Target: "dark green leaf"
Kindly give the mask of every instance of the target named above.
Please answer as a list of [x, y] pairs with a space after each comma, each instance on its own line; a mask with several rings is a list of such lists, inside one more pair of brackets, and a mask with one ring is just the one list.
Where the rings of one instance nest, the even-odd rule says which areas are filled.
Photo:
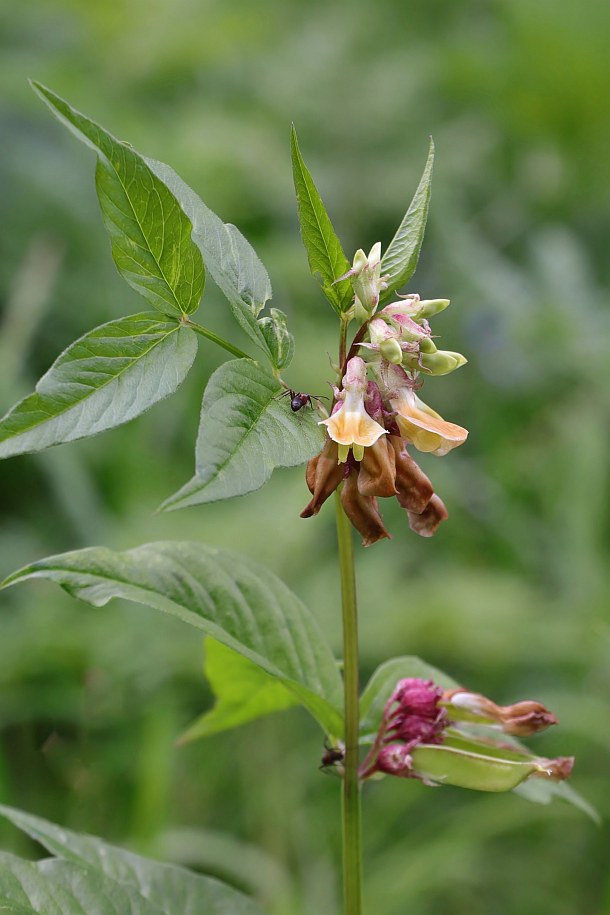
[[71, 594], [96, 606], [102, 606], [116, 596], [149, 606], [178, 618], [211, 636], [242, 655], [285, 684], [329, 733], [341, 736], [342, 683], [331, 650], [313, 617], [293, 593], [272, 573], [248, 559], [198, 544], [180, 542], [148, 544], [122, 554], [99, 547], [71, 552], [41, 560], [9, 576], [4, 584], [9, 585], [31, 578], [43, 578], [55, 581]]
[[258, 321], [258, 315], [272, 294], [270, 281], [266, 270], [253, 248], [235, 226], [225, 223], [203, 203], [199, 197], [170, 167], [159, 161], [147, 159], [147, 164], [154, 173], [168, 188], [178, 201], [192, 224], [192, 237], [203, 256], [209, 273], [229, 301], [234, 316], [246, 334], [273, 361], [272, 355]]
[[95, 837], [76, 833], [35, 816], [0, 805], [0, 813], [61, 860], [44, 861], [37, 864], [21, 862], [10, 870], [0, 865], [0, 913], [2, 909], [2, 892], [7, 893], [9, 886], [17, 904], [29, 904], [19, 892], [19, 882], [40, 880], [39, 892], [46, 905], [51, 890], [63, 901], [66, 893], [73, 895], [70, 903], [58, 908], [24, 908], [25, 912], [39, 912], [43, 915], [80, 915], [81, 909], [76, 908], [73, 891], [80, 883], [80, 892], [95, 891], [102, 903], [108, 897], [117, 901], [114, 909], [95, 908], [96, 901], [87, 897], [87, 904], [82, 911], [88, 915], [201, 915], [262, 915], [262, 910], [248, 897], [216, 880], [175, 866], [153, 861], [107, 843]]
[[434, 142], [430, 139], [428, 158], [418, 187], [409, 207], [393, 239], [382, 257], [381, 266], [381, 276], [388, 276], [388, 288], [381, 293], [380, 303], [388, 302], [393, 292], [406, 284], [414, 272], [416, 268], [425, 231], [428, 213], [434, 157]]
[[322, 446], [323, 434], [317, 424], [314, 411], [307, 407], [294, 414], [286, 397], [277, 399], [282, 390], [277, 380], [252, 360], [243, 359], [226, 362], [213, 373], [204, 392], [196, 451], [196, 473], [192, 480], [163, 504], [164, 509], [175, 509], [245, 494], [263, 486], [275, 468], [295, 466], [304, 463], [317, 453]]
[[198, 307], [203, 292], [205, 275], [201, 253], [191, 238], [191, 223], [173, 195], [140, 155], [129, 145], [116, 139], [100, 126], [76, 110], [49, 89], [37, 83], [31, 83], [34, 89], [60, 121], [97, 153], [96, 187], [105, 224], [111, 238], [113, 257], [119, 270], [128, 283], [162, 313], [176, 316], [193, 313]]
[[182, 743], [234, 728], [263, 716], [292, 707], [298, 703], [296, 696], [288, 691], [282, 683], [242, 656], [214, 640], [207, 637], [206, 641], [205, 675], [213, 690], [216, 700], [214, 707], [198, 718], [181, 737]]
[[445, 689], [457, 688], [458, 684], [443, 672], [414, 656], [403, 656], [388, 660], [379, 666], [371, 677], [362, 695], [360, 704], [361, 726], [362, 739], [366, 740], [378, 730], [385, 705], [390, 697], [399, 680], [406, 678], [419, 678], [425, 680], [431, 680]]
[[324, 293], [335, 310], [340, 314], [348, 310], [352, 303], [354, 296], [350, 281], [345, 279], [335, 284], [336, 280], [348, 272], [351, 266], [346, 258], [318, 191], [300, 153], [296, 132], [293, 125], [291, 133], [291, 149], [294, 181], [302, 236], [312, 274], [320, 278]]
[[154, 313], [145, 313], [115, 320], [94, 329], [67, 348], [37, 384], [36, 391], [17, 404], [0, 422], [0, 458], [40, 450], [49, 446], [90, 436], [129, 421], [175, 391], [185, 378], [193, 362], [197, 348], [196, 334], [173, 320], [164, 320]]

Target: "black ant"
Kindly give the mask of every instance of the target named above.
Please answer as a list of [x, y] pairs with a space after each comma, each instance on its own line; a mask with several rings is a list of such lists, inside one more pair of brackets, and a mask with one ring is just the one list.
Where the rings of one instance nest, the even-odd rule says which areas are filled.
[[290, 397], [290, 409], [295, 413], [307, 405], [314, 409], [312, 399], [326, 399], [319, 395], [312, 395], [301, 392], [296, 392], [292, 389], [288, 389], [277, 396], [280, 397]]
[[324, 745], [325, 751], [322, 756], [320, 768], [322, 770], [334, 769], [341, 763], [343, 763], [345, 756], [345, 750], [342, 746], [334, 747], [330, 746], [325, 739]]

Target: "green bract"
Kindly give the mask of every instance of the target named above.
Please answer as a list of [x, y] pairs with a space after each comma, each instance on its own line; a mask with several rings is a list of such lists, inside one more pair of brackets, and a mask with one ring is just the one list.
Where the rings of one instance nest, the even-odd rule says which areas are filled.
[[320, 279], [324, 293], [336, 312], [340, 314], [346, 312], [351, 306], [353, 299], [353, 292], [349, 280], [336, 281], [348, 272], [350, 267], [323, 203], [310, 174], [304, 163], [299, 149], [296, 131], [293, 125], [291, 136], [293, 174], [302, 236], [312, 274]]

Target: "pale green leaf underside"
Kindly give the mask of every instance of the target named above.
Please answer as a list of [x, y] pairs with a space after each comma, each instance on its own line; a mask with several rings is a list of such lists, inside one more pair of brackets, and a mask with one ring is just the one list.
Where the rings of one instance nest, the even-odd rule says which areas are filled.
[[151, 171], [164, 183], [179, 202], [192, 225], [192, 238], [202, 254], [209, 272], [229, 302], [234, 316], [246, 334], [270, 359], [271, 355], [264, 336], [257, 322], [257, 316], [272, 295], [271, 284], [266, 270], [253, 248], [235, 226], [223, 222], [176, 173], [172, 168], [157, 160], [145, 159]]
[[102, 606], [115, 596], [146, 605], [181, 619], [239, 653], [285, 684], [328, 732], [341, 735], [342, 684], [333, 655], [314, 618], [294, 594], [270, 571], [248, 559], [199, 544], [184, 542], [152, 543], [123, 553], [101, 548], [85, 549], [47, 558], [22, 569], [6, 579], [5, 586], [32, 578], [42, 578], [55, 581], [71, 594], [96, 606]]
[[380, 298], [382, 303], [387, 301], [392, 297], [392, 293], [406, 284], [414, 272], [416, 268], [425, 231], [429, 206], [434, 155], [434, 142], [430, 139], [428, 158], [419, 184], [411, 203], [395, 235], [382, 257], [381, 266], [381, 276], [388, 276], [388, 288], [382, 293]]
[[[123, 886], [112, 880], [99, 871], [66, 861], [50, 860], [35, 863], [23, 860], [8, 854], [0, 853], [0, 911], [41, 915], [115, 915], [119, 912], [125, 915], [163, 915], [163, 910], [142, 895], [132, 886]], [[171, 910], [178, 915], [178, 909]]]
[[567, 782], [556, 782], [546, 779], [537, 779], [525, 782], [514, 789], [517, 794], [532, 802], [546, 805], [557, 799], [567, 802], [579, 809], [598, 825], [602, 823], [601, 817], [597, 810]]
[[204, 392], [196, 451], [196, 473], [192, 480], [163, 504], [163, 509], [176, 509], [244, 494], [262, 487], [276, 467], [290, 467], [304, 463], [316, 454], [322, 446], [323, 436], [315, 413], [307, 405], [296, 414], [291, 411], [288, 398], [278, 396], [282, 389], [276, 379], [252, 360], [242, 359], [227, 362], [214, 372]]
[[[0, 866], [0, 913], [5, 896], [10, 892], [15, 912], [38, 912], [44, 915], [153, 915], [263, 915], [262, 910], [248, 897], [216, 880], [175, 866], [153, 861], [107, 843], [95, 837], [76, 833], [35, 816], [0, 805], [0, 814], [60, 859], [33, 863], [12, 858], [12, 862], [20, 862], [9, 869], [4, 862]], [[97, 896], [86, 897], [86, 907], [78, 908], [74, 890], [80, 883], [79, 893], [94, 892]], [[107, 899], [115, 900], [115, 908], [95, 908]], [[55, 908], [51, 891], [64, 903], [64, 908]], [[34, 900], [38, 901], [38, 908], [31, 907]], [[19, 882], [23, 885], [21, 896]]]
[[175, 321], [163, 320], [157, 313], [145, 313], [114, 320], [89, 332], [66, 349], [37, 384], [36, 391], [17, 404], [0, 422], [0, 458], [41, 450], [50, 446], [87, 437], [127, 422], [176, 390], [185, 378], [196, 356], [197, 342], [194, 332]]
[[208, 637], [205, 641], [205, 675], [216, 697], [215, 705], [196, 720], [181, 737], [181, 742], [186, 742], [231, 729], [272, 713], [292, 707], [298, 703], [296, 696], [287, 690], [282, 683], [242, 656]]
[[431, 680], [445, 689], [457, 688], [458, 684], [446, 674], [415, 656], [404, 656], [390, 659], [380, 665], [373, 673], [362, 694], [360, 705], [361, 725], [361, 735], [365, 739], [378, 730], [385, 705], [397, 684], [402, 678], [419, 678], [425, 680]]
[[293, 174], [302, 237], [312, 274], [321, 278], [324, 294], [338, 313], [345, 312], [351, 305], [354, 296], [350, 281], [344, 280], [333, 285], [337, 278], [348, 272], [351, 266], [346, 258], [320, 195], [300, 153], [296, 132], [293, 126], [291, 133], [291, 143]]
[[98, 154], [96, 185], [104, 221], [111, 239], [113, 257], [119, 270], [128, 283], [162, 313], [172, 315], [191, 314], [198, 308], [204, 288], [205, 272], [201, 252], [191, 237], [191, 223], [175, 197], [149, 166], [146, 160], [129, 145], [116, 139], [103, 128], [76, 110], [49, 89], [37, 83], [32, 83], [33, 88], [60, 121]]

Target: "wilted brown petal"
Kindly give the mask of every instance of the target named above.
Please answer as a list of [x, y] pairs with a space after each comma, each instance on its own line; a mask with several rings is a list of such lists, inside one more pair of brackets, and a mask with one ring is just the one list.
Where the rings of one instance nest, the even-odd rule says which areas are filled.
[[421, 536], [426, 537], [430, 537], [434, 535], [441, 522], [448, 518], [448, 513], [444, 504], [438, 495], [434, 494], [428, 504], [424, 511], [418, 514], [411, 511], [408, 512], [409, 518], [409, 525], [412, 530]]
[[539, 775], [543, 777], [548, 777], [554, 780], [559, 781], [567, 779], [571, 774], [575, 761], [574, 757], [560, 757], [553, 759], [543, 759], [537, 760], [544, 769], [538, 773], [534, 773], [534, 775]]
[[352, 469], [347, 479], [345, 480], [341, 494], [342, 505], [350, 521], [363, 537], [363, 546], [368, 546], [383, 538], [390, 538], [390, 534], [386, 530], [377, 508], [377, 498], [363, 495], [358, 491], [358, 475], [356, 470]]
[[520, 737], [527, 736], [546, 729], [550, 726], [558, 723], [558, 719], [540, 702], [532, 700], [524, 700], [508, 706], [499, 706], [487, 697], [461, 689], [446, 691], [443, 697], [443, 701], [449, 704], [449, 714], [453, 705], [455, 709], [465, 710], [474, 721], [478, 720], [489, 723], [499, 724], [504, 732], [510, 735]]
[[394, 450], [384, 437], [380, 439], [370, 447], [365, 449], [358, 476], [358, 490], [364, 496], [390, 497], [397, 494], [395, 483], [395, 457]]
[[558, 723], [558, 719], [541, 703], [529, 700], [517, 703], [502, 709], [502, 724], [504, 732], [517, 737], [526, 736], [544, 730], [550, 726]]
[[397, 498], [401, 506], [409, 511], [419, 514], [425, 509], [433, 495], [434, 491], [431, 481], [405, 450], [403, 441], [399, 436], [389, 435], [388, 439], [395, 456], [395, 482], [397, 493]]
[[334, 441], [327, 439], [321, 453], [309, 461], [306, 470], [306, 482], [313, 495], [312, 499], [301, 513], [302, 518], [310, 517], [318, 513], [322, 505], [338, 486], [342, 480], [345, 468], [345, 464], [338, 464], [338, 446]]

